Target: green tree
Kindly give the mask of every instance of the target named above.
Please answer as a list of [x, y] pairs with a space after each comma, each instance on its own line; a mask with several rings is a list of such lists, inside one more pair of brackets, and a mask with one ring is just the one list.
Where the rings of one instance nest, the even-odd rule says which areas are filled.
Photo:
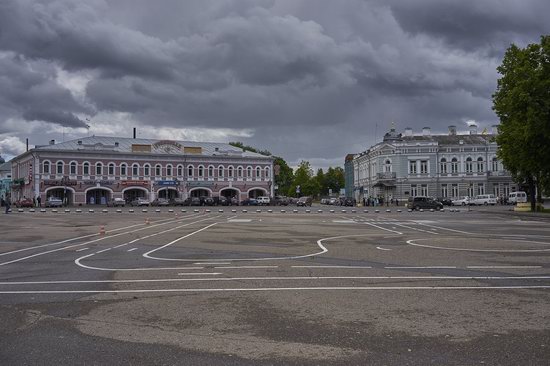
[[[288, 195], [292, 197], [307, 195], [310, 193], [307, 190], [311, 187], [308, 184], [313, 175], [313, 171], [309, 162], [307, 161], [301, 161], [301, 162], [294, 172], [294, 179], [288, 191]], [[300, 191], [299, 195], [296, 193], [296, 189], [299, 185]]]
[[326, 182], [325, 175], [322, 168], [318, 168], [316, 175], [314, 178], [319, 186], [319, 194], [324, 195], [328, 194], [328, 189], [326, 186]]
[[267, 156], [271, 156], [273, 154], [267, 150], [259, 150], [253, 147], [246, 145], [245, 145], [241, 142], [229, 142], [229, 145], [243, 149], [244, 151], [248, 151], [256, 153]]
[[542, 185], [550, 173], [550, 36], [541, 36], [541, 44], [531, 44], [522, 49], [512, 44], [507, 50], [501, 65], [497, 69], [502, 76], [498, 81], [497, 89], [493, 96], [493, 108], [500, 120], [499, 132], [496, 139], [499, 146], [498, 155], [504, 165], [514, 176], [519, 181], [525, 181], [529, 187], [529, 193], [531, 204], [531, 209], [535, 211], [535, 183], [539, 186], [539, 195], [543, 188]]
[[278, 187], [276, 192], [286, 194], [289, 190], [294, 180], [294, 176], [292, 168], [288, 166], [285, 160], [280, 157], [274, 157], [274, 163], [273, 163], [275, 172], [274, 179], [274, 183]]

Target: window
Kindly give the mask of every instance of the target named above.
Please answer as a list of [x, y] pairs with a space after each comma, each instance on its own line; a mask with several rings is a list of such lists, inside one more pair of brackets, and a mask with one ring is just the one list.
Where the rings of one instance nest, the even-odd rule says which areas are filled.
[[258, 167], [256, 169], [256, 178], [261, 178], [261, 169], [262, 168]]
[[183, 167], [182, 165], [178, 165], [177, 168], [177, 175], [178, 177], [182, 177], [183, 175]]
[[113, 176], [115, 173], [115, 164], [113, 163], [109, 163], [108, 168], [108, 174], [109, 176]]
[[252, 167], [248, 166], [250, 167], [247, 167], [247, 177], [250, 178], [252, 177]]
[[220, 178], [224, 176], [224, 170], [223, 166], [219, 166], [218, 169], [218, 177], [220, 177]]
[[466, 173], [472, 173], [473, 169], [472, 164], [472, 158], [469, 157], [466, 159], [465, 168]]
[[477, 194], [480, 195], [481, 195], [485, 194], [485, 184], [483, 183], [478, 183], [477, 188]]
[[198, 175], [199, 177], [203, 177], [204, 175], [204, 168], [201, 164], [198, 168]]
[[390, 172], [392, 171], [391, 162], [389, 159], [385, 161], [384, 171], [386, 172]]
[[145, 164], [144, 167], [144, 176], [150, 176], [150, 166], [149, 164]]
[[484, 162], [482, 157], [479, 157], [477, 160], [477, 172], [484, 172]]
[[228, 177], [232, 178], [234, 175], [234, 169], [231, 165], [228, 169]]
[[189, 165], [188, 168], [188, 175], [189, 177], [193, 177], [193, 166]]
[[70, 175], [76, 175], [77, 167], [77, 163], [75, 162], [71, 162], [70, 165]]
[[270, 178], [270, 169], [271, 168], [267, 167], [265, 169], [265, 177], [266, 179]]
[[428, 196], [428, 188], [426, 184], [422, 184], [421, 187], [421, 196]]
[[459, 191], [458, 184], [452, 184], [451, 188], [452, 196], [453, 197], [459, 197]]
[[[445, 158], [442, 158], [440, 161], [440, 173], [443, 174], [447, 174], [447, 162]], [[444, 197], [446, 197], [445, 195]]]
[[243, 175], [243, 169], [240, 165], [237, 169], [237, 173], [239, 178], [241, 178]]
[[492, 160], [492, 171], [496, 172], [496, 171], [500, 170], [498, 168], [498, 160], [495, 156]]
[[90, 164], [87, 162], [86, 161], [83, 165], [83, 175], [89, 175], [90, 173]]
[[210, 177], [210, 178], [214, 176], [214, 168], [213, 166], [209, 166], [208, 169], [208, 177]]
[[448, 188], [447, 184], [442, 184], [441, 189], [441, 197], [448, 197]]
[[103, 167], [102, 163], [96, 163], [95, 168], [95, 175], [100, 176], [103, 174]]
[[411, 185], [411, 196], [414, 196], [412, 197], [418, 196], [418, 189], [416, 184], [412, 184], [414, 185]]
[[474, 195], [474, 188], [473, 184], [470, 183], [468, 189], [468, 195], [469, 197], [473, 197]]
[[45, 174], [49, 174], [50, 172], [50, 163], [49, 161], [45, 161], [43, 164], [43, 173]]
[[423, 174], [427, 174], [428, 172], [428, 162], [424, 160], [423, 159], [420, 163], [420, 173]]
[[139, 174], [139, 165], [137, 164], [133, 164], [132, 167], [132, 176], [138, 176]]
[[63, 174], [63, 162], [59, 161], [58, 163], [57, 161], [56, 167], [57, 165], [56, 173], [59, 174]]
[[409, 161], [409, 174], [417, 174], [417, 166], [416, 161]]
[[161, 165], [157, 164], [155, 167], [155, 176], [160, 177], [161, 175]]
[[126, 163], [122, 163], [120, 166], [120, 175], [122, 176], [126, 176], [127, 174], [127, 165]]
[[170, 177], [173, 175], [173, 169], [172, 165], [167, 165], [166, 168], [166, 175]]
[[452, 158], [451, 163], [451, 173], [453, 174], [457, 174], [458, 172], [458, 162], [457, 158]]

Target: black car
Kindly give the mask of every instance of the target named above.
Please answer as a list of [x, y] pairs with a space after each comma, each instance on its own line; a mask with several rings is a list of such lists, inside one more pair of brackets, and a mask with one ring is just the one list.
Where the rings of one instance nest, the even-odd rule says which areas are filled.
[[355, 206], [355, 200], [351, 198], [346, 198], [343, 200], [343, 204], [344, 206], [353, 207]]
[[257, 206], [258, 204], [257, 200], [253, 198], [248, 198], [250, 199], [246, 199], [240, 202], [240, 205], [245, 206]]
[[202, 199], [202, 204], [206, 206], [213, 206], [215, 202], [214, 201], [213, 197], [211, 197], [207, 196]]
[[228, 206], [229, 204], [228, 198], [224, 196], [220, 196], [218, 197], [213, 197], [214, 203], [214, 205], [219, 206]]
[[450, 198], [446, 198], [447, 197], [443, 198], [437, 198], [436, 201], [440, 202], [444, 205], [447, 206], [452, 206], [452, 200]]
[[187, 199], [189, 200], [188, 206], [201, 206], [202, 203], [200, 198], [198, 197], [192, 197]]
[[429, 197], [419, 196], [415, 196], [417, 197], [409, 197], [407, 205], [407, 207], [414, 210], [427, 209], [434, 209], [438, 210], [443, 209], [443, 204]]

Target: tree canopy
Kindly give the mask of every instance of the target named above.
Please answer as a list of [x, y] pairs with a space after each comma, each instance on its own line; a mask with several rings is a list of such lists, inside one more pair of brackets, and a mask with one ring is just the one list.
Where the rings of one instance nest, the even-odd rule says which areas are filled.
[[502, 63], [497, 69], [502, 76], [498, 81], [497, 89], [493, 96], [493, 108], [500, 120], [499, 132], [496, 139], [499, 146], [498, 155], [507, 169], [520, 181], [525, 181], [529, 186], [532, 210], [535, 210], [535, 183], [539, 188], [539, 195], [544, 185], [548, 183], [550, 175], [550, 36], [541, 36], [541, 44], [529, 44], [524, 49], [512, 44], [506, 51]]

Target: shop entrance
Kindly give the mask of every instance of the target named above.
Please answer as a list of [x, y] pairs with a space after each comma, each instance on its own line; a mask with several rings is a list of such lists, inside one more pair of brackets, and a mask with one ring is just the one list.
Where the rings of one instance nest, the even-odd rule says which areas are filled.
[[251, 189], [248, 194], [249, 198], [256, 198], [262, 196], [268, 196], [267, 191], [262, 189]]
[[148, 192], [146, 189], [142, 188], [132, 188], [130, 189], [126, 189], [123, 193], [123, 197], [126, 202], [129, 203], [139, 198], [148, 199]]
[[210, 191], [206, 189], [198, 188], [193, 190], [190, 193], [190, 197], [207, 197], [211, 196]]
[[46, 200], [47, 200], [51, 197], [53, 197], [58, 198], [62, 200], [64, 205], [72, 205], [74, 199], [73, 195], [73, 191], [69, 189], [65, 189], [64, 187], [61, 187], [57, 188], [49, 189], [46, 193]]
[[221, 191], [220, 190], [220, 195], [225, 197], [228, 198], [239, 198], [239, 191], [233, 188], [226, 188]]
[[178, 197], [178, 193], [176, 189], [172, 188], [162, 188], [157, 192], [158, 198], [162, 198], [166, 199], [171, 200]]
[[92, 189], [87, 192], [86, 195], [86, 203], [92, 205], [106, 205], [110, 198], [111, 194], [111, 192], [105, 189], [99, 188], [95, 188], [97, 189]]

